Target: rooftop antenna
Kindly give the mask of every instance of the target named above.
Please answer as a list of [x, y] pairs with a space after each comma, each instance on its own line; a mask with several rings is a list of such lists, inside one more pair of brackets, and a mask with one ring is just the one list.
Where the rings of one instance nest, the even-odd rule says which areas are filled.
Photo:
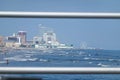
[[41, 36], [47, 31], [47, 27], [43, 26], [43, 24], [40, 24], [38, 25], [39, 29], [39, 36]]
[[48, 27], [43, 26], [43, 24], [39, 24], [39, 36], [42, 36], [44, 33], [49, 32], [53, 32], [53, 29]]

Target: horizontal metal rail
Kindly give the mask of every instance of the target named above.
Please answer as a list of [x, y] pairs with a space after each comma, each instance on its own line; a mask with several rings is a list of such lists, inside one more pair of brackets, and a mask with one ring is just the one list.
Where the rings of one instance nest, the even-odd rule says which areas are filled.
[[90, 12], [92, 13], [86, 12], [87, 13], [83, 12], [17, 12], [13, 11], [15, 12], [5, 11], [0, 11], [0, 17], [5, 18], [100, 18], [107, 19], [105, 18], [111, 19], [115, 19], [113, 18], [118, 19], [120, 19], [120, 13], [98, 13], [96, 12], [97, 13], [93, 12], [95, 13]]
[[120, 68], [102, 68], [94, 67], [90, 68], [92, 67], [88, 68], [90, 67], [85, 68], [81, 67], [0, 67], [0, 74], [120, 74]]

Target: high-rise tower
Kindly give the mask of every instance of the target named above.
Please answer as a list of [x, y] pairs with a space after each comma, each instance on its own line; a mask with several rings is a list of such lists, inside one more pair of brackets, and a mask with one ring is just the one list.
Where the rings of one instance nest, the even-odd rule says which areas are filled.
[[27, 32], [25, 31], [20, 31], [19, 30], [18, 35], [21, 39], [21, 43], [24, 44], [26, 43], [26, 38]]

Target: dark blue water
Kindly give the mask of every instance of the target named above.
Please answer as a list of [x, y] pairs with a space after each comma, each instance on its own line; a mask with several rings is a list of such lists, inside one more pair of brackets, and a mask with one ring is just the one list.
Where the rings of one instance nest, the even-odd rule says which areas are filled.
[[[120, 67], [120, 51], [118, 50], [80, 50], [76, 49], [68, 50], [29, 50], [12, 50], [12, 49], [5, 52], [1, 52], [0, 55], [0, 67], [34, 67]], [[118, 74], [115, 75], [111, 74], [112, 75], [104, 74], [95, 74], [97, 75], [90, 74], [86, 75], [78, 74], [51, 74], [47, 75], [43, 74], [35, 74], [37, 75], [29, 74], [18, 75], [23, 77], [27, 76], [38, 77], [42, 77], [43, 79], [44, 80], [120, 80], [120, 75]], [[16, 76], [14, 75], [9, 75], [7, 74], [3, 76]], [[8, 60], [8, 64], [7, 65], [6, 60]]]

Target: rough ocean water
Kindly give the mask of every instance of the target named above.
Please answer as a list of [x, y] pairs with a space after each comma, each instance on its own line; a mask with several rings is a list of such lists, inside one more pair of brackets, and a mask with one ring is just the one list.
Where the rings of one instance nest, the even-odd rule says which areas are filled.
[[[82, 50], [78, 49], [56, 50], [44, 50], [26, 49], [11, 49], [5, 52], [0, 52], [0, 67], [120, 67], [120, 50]], [[12, 74], [1, 74], [1, 76], [19, 76], [24, 77], [29, 76], [41, 78], [44, 80], [120, 80], [120, 75], [118, 74], [16, 74], [18, 75]]]

